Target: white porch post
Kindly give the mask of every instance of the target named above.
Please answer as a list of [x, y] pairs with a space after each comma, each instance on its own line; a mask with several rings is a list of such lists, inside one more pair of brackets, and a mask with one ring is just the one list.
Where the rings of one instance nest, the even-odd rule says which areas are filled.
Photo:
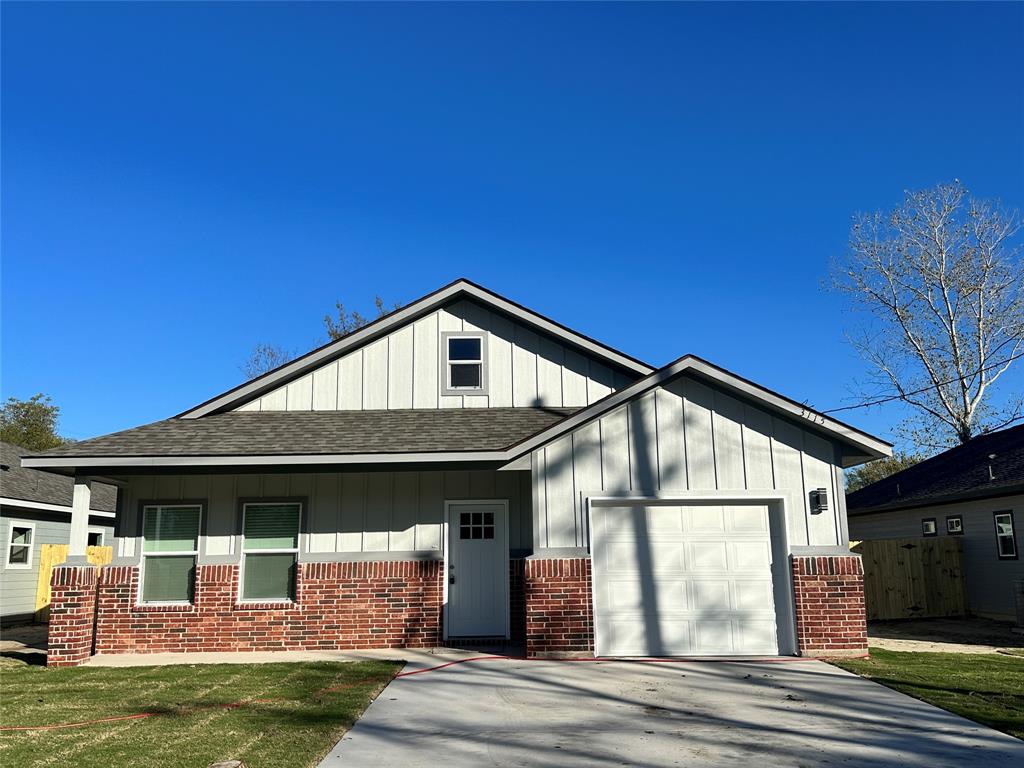
[[88, 540], [88, 529], [91, 498], [91, 478], [76, 477], [74, 482], [69, 545], [67, 565], [82, 565], [87, 564], [86, 551]]

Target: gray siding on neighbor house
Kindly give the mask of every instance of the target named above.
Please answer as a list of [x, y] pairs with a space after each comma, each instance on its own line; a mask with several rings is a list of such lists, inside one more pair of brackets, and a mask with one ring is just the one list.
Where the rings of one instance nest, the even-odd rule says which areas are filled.
[[1015, 616], [1014, 581], [1024, 579], [1024, 559], [1000, 560], [997, 555], [993, 513], [1013, 510], [1016, 529], [1018, 552], [1024, 543], [1022, 528], [1024, 524], [1024, 495], [976, 500], [898, 511], [850, 516], [850, 537], [852, 541], [901, 538], [917, 538], [922, 536], [922, 519], [935, 518], [940, 536], [946, 536], [945, 520], [947, 516], [962, 515], [964, 532], [961, 536], [968, 608], [975, 613], [1010, 618]]
[[[843, 483], [834, 443], [690, 377], [682, 377], [649, 393], [533, 453], [536, 548], [587, 547], [589, 538], [585, 498], [593, 492], [646, 494], [679, 492], [718, 491], [726, 499], [730, 490], [784, 493], [789, 546], [836, 546], [846, 543], [844, 506], [836, 501]], [[810, 514], [808, 493], [817, 487], [828, 490], [829, 510], [820, 514]]]
[[[0, 514], [0, 532], [4, 549], [0, 558], [0, 617], [7, 619], [17, 616], [28, 616], [34, 612], [39, 572], [40, 552], [43, 544], [68, 544], [70, 532], [70, 521], [60, 521], [52, 519], [52, 514], [37, 516], [26, 510], [5, 507]], [[31, 568], [7, 567], [7, 550], [10, 540], [11, 526], [21, 524], [34, 525]], [[104, 545], [113, 544], [113, 527], [108, 524], [101, 525], [90, 523], [89, 530], [104, 530]]]
[[135, 560], [139, 557], [140, 501], [206, 500], [204, 530], [200, 546], [200, 561], [233, 562], [239, 558], [239, 499], [302, 497], [308, 499], [305, 529], [300, 538], [300, 558], [406, 553], [439, 554], [442, 550], [442, 529], [445, 501], [465, 499], [507, 499], [509, 503], [509, 545], [511, 550], [528, 549], [532, 544], [529, 473], [514, 471], [447, 471], [285, 474], [131, 477], [124, 492], [124, 531], [118, 542], [117, 557]]
[[[411, 323], [370, 344], [329, 363], [236, 409], [245, 411], [422, 409], [477, 407], [580, 407], [592, 403], [632, 380], [593, 358], [565, 346], [546, 334], [541, 334], [468, 300], [462, 300]], [[487, 331], [487, 394], [442, 396], [443, 333], [456, 331]]]

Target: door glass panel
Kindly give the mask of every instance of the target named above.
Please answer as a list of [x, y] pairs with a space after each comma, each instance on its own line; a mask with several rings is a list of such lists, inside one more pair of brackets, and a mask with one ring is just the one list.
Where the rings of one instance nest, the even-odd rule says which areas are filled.
[[465, 540], [494, 539], [495, 524], [494, 519], [494, 513], [464, 512], [460, 514], [460, 539]]

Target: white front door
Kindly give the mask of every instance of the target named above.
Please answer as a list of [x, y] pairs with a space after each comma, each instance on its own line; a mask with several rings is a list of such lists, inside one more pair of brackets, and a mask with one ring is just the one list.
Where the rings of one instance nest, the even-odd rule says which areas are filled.
[[639, 503], [631, 506], [592, 508], [592, 556], [597, 655], [634, 656], [739, 655], [775, 655], [778, 651], [773, 586], [771, 535], [768, 508], [762, 504], [684, 505]]
[[506, 501], [448, 502], [448, 520], [446, 632], [448, 637], [508, 637], [509, 602], [508, 591], [509, 558], [508, 551], [508, 510]]

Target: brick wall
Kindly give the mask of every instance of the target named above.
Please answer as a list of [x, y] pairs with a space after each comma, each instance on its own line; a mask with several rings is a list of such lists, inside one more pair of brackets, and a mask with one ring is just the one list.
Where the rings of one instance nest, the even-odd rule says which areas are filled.
[[862, 564], [860, 556], [795, 557], [791, 558], [796, 612], [797, 642], [800, 654], [807, 656], [849, 656], [867, 653], [866, 620]]
[[370, 562], [300, 563], [297, 570], [295, 603], [237, 604], [239, 565], [199, 565], [194, 604], [186, 606], [138, 606], [139, 569], [135, 567], [106, 567], [99, 584], [96, 653], [119, 653], [354, 649], [362, 648], [429, 647], [441, 645], [442, 621], [442, 570], [440, 561], [386, 561]]
[[49, 618], [47, 664], [54, 667], [78, 665], [91, 655], [97, 590], [97, 568], [93, 566], [58, 566], [53, 569], [51, 579], [51, 604]]
[[567, 559], [528, 559], [524, 561], [524, 588], [527, 656], [591, 655], [594, 647], [591, 593], [591, 564], [588, 558]]

